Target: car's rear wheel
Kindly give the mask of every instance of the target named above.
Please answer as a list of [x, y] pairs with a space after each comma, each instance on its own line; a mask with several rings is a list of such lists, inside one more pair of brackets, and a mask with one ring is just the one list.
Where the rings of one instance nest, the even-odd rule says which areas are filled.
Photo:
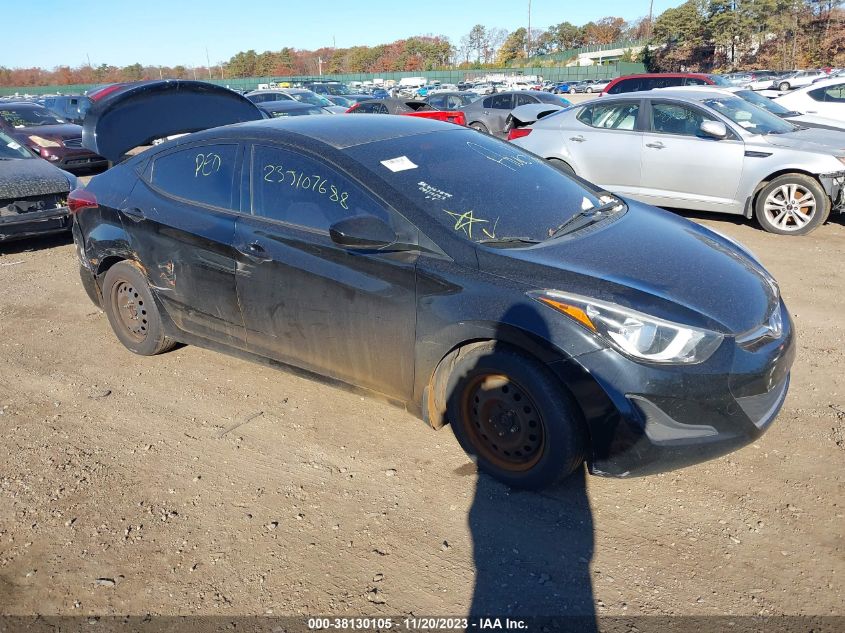
[[585, 90], [585, 92], [590, 93], [594, 92], [593, 91], [592, 87], [587, 87]]
[[550, 165], [563, 172], [570, 175], [576, 175], [574, 169], [566, 162], [562, 160], [554, 158], [549, 158], [548, 161]]
[[471, 123], [469, 127], [475, 130], [481, 132], [485, 134], [489, 134], [489, 131], [487, 127], [483, 124], [479, 122], [475, 122]]
[[779, 84], [779, 90], [783, 92], [788, 90], [790, 89], [790, 85], [789, 83], [784, 81]]
[[511, 486], [532, 489], [547, 487], [573, 473], [583, 462], [586, 442], [583, 421], [579, 410], [569, 394], [542, 364], [512, 348], [491, 342], [476, 346], [458, 356], [447, 384], [447, 407], [448, 417], [458, 441], [483, 471]]
[[825, 222], [830, 212], [830, 201], [820, 184], [814, 179], [803, 174], [787, 174], [774, 179], [761, 190], [755, 202], [755, 215], [762, 228], [769, 232], [785, 235], [806, 235]]
[[113, 331], [126, 348], [139, 355], [151, 356], [170, 350], [176, 342], [166, 336], [159, 311], [144, 275], [133, 262], [123, 261], [112, 266], [105, 275], [103, 286], [104, 308]]
[[569, 90], [569, 94], [574, 94], [576, 93], [576, 89], [572, 87]]

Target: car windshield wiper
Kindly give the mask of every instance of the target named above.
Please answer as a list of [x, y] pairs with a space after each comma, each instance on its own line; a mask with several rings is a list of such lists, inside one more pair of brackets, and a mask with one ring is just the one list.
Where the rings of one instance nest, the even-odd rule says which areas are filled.
[[507, 237], [486, 238], [478, 241], [476, 243], [489, 245], [500, 244], [534, 244], [539, 243], [539, 241], [526, 237], [515, 237], [509, 236]]
[[600, 206], [581, 210], [551, 232], [549, 239], [554, 239], [566, 234], [570, 233], [589, 224], [603, 219], [608, 212], [623, 208], [625, 203], [617, 199], [613, 200]]

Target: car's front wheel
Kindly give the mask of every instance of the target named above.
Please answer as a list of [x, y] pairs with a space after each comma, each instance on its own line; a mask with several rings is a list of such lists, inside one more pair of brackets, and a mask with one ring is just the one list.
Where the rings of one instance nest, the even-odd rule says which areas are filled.
[[786, 174], [771, 181], [760, 191], [755, 202], [755, 215], [762, 228], [773, 233], [785, 235], [806, 235], [825, 222], [830, 212], [830, 200], [818, 181], [803, 174]]
[[170, 350], [177, 343], [165, 335], [161, 316], [150, 290], [145, 276], [134, 262], [122, 261], [112, 266], [105, 275], [103, 286], [103, 306], [113, 331], [126, 348], [139, 355], [151, 356]]
[[590, 93], [594, 92], [593, 91], [592, 87], [587, 87], [585, 91], [585, 92]]
[[576, 89], [571, 87], [569, 90], [569, 94], [574, 94], [576, 93]]
[[478, 345], [458, 356], [448, 380], [447, 414], [460, 445], [477, 463], [480, 469], [512, 487], [538, 489], [550, 486], [571, 474], [583, 463], [586, 443], [583, 420], [579, 409], [570, 395], [542, 364], [510, 347], [492, 342]]
[[790, 88], [790, 84], [787, 82], [781, 82], [779, 85], [779, 90], [783, 92], [788, 91]]
[[485, 134], [489, 134], [489, 131], [487, 127], [483, 124], [479, 122], [475, 122], [471, 123], [469, 127], [475, 130], [481, 132]]

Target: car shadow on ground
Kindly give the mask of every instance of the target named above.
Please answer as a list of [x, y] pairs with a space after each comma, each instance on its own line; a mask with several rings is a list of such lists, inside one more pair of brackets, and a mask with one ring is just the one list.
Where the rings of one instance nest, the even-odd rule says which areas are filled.
[[[597, 631], [590, 567], [594, 546], [593, 519], [586, 491], [585, 466], [581, 466], [559, 484], [538, 492], [513, 489], [482, 472], [478, 474], [473, 502], [468, 514], [468, 523], [472, 538], [475, 569], [475, 584], [471, 603], [468, 610], [471, 621], [470, 628], [483, 628], [480, 618], [501, 618], [505, 629], [504, 618], [530, 620], [529, 630]], [[498, 352], [513, 353], [513, 348], [498, 341], [509, 340], [502, 328], [523, 328], [541, 339], [546, 347], [552, 339], [547, 320], [559, 317], [553, 311], [527, 301], [507, 308], [501, 319], [493, 348], [474, 362], [464, 375], [472, 376], [475, 371], [489, 372]], [[503, 395], [491, 408], [485, 403], [481, 414], [517, 421], [511, 429], [498, 431], [503, 441], [509, 442], [507, 435], [526, 423], [534, 429], [533, 422], [510, 410], [509, 398], [520, 403], [516, 408], [526, 404], [523, 395], [516, 397], [501, 387]], [[464, 391], [463, 380], [455, 384], [451, 397], [465, 398], [476, 392]], [[476, 469], [472, 463], [458, 469], [458, 474], [469, 474]], [[545, 443], [542, 451], [563, 450], [562, 445]], [[517, 389], [521, 386], [516, 378], [503, 371]], [[579, 411], [577, 416], [563, 416], [578, 425], [581, 416]], [[525, 417], [534, 419], [542, 410]], [[533, 400], [530, 387], [525, 393]], [[482, 433], [490, 428], [479, 427]], [[526, 357], [525, 363], [534, 362]]]
[[71, 231], [66, 231], [41, 237], [35, 237], [5, 242], [0, 242], [0, 256], [16, 254], [32, 251], [41, 250], [67, 245], [73, 242]]

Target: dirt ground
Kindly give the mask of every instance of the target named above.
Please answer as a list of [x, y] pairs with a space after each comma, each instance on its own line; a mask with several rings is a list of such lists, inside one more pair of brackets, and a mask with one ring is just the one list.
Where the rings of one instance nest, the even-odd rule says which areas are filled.
[[779, 419], [759, 441], [727, 457], [675, 472], [627, 481], [576, 476], [563, 487], [543, 494], [512, 492], [475, 471], [448, 428], [436, 433], [399, 408], [269, 366], [190, 346], [152, 359], [131, 355], [115, 339], [102, 312], [90, 303], [79, 284], [75, 251], [68, 239], [51, 239], [0, 248], [0, 614], [369, 614], [464, 615], [471, 609], [494, 614], [703, 615], [845, 614], [845, 376], [845, 220], [835, 220], [804, 239], [768, 235], [751, 224], [715, 216], [689, 216], [747, 244], [776, 276], [796, 323], [800, 343], [791, 390]]

